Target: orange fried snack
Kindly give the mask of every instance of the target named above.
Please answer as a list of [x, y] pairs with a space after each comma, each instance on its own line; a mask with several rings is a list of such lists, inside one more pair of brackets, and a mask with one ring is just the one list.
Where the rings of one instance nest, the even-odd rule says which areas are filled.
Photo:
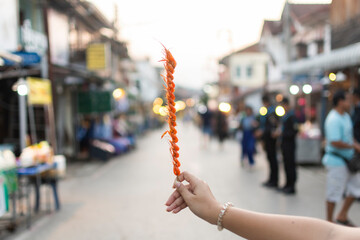
[[164, 61], [164, 67], [167, 75], [161, 75], [163, 78], [166, 85], [165, 87], [166, 93], [168, 113], [168, 120], [169, 130], [165, 131], [161, 137], [162, 139], [165, 134], [169, 134], [171, 139], [169, 140], [170, 146], [170, 152], [172, 156], [173, 171], [176, 176], [180, 175], [180, 171], [179, 168], [181, 164], [178, 159], [179, 157], [179, 148], [177, 144], [178, 140], [177, 135], [176, 137], [177, 131], [175, 128], [176, 124], [176, 118], [175, 99], [174, 90], [175, 92], [174, 75], [173, 77], [174, 70], [177, 64], [174, 58], [168, 49], [167, 50], [163, 44], [164, 50], [164, 58], [160, 61]]

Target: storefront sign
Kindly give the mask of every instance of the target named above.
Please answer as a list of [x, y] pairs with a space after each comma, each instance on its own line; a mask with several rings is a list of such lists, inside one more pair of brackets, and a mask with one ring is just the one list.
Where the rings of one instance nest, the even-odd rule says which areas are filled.
[[[12, 54], [17, 56], [21, 57], [22, 60], [21, 63], [22, 66], [29, 66], [40, 63], [41, 59], [41, 58], [37, 53], [33, 52], [28, 52], [20, 51], [18, 52], [12, 52]], [[16, 63], [6, 58], [4, 58], [4, 65], [9, 66], [15, 65]]]
[[106, 45], [104, 44], [90, 44], [88, 48], [87, 49], [86, 55], [87, 67], [90, 70], [102, 70], [106, 68]]
[[50, 80], [38, 78], [28, 77], [27, 80], [29, 90], [28, 101], [30, 105], [45, 105], [50, 104], [52, 103], [52, 99], [51, 86]]
[[101, 113], [110, 112], [112, 109], [112, 102], [111, 93], [106, 91], [91, 91], [89, 92], [79, 92], [78, 95], [78, 112], [81, 113], [85, 114], [94, 113]]
[[27, 18], [24, 22], [23, 26], [21, 27], [21, 31], [22, 41], [24, 45], [25, 50], [28, 52], [36, 52], [40, 54], [40, 55], [44, 55], [46, 51], [48, 46], [47, 43], [47, 37], [43, 33], [33, 30], [31, 26], [31, 21]]
[[18, 11], [17, 7], [18, 1], [0, 0], [0, 33], [1, 39], [0, 50], [5, 51], [11, 51], [16, 50], [18, 43]]
[[51, 62], [58, 65], [65, 66], [69, 63], [69, 56], [70, 52], [69, 47], [69, 20], [67, 15], [58, 12], [50, 8], [48, 11], [49, 36], [49, 42], [51, 43], [50, 47], [51, 57]]

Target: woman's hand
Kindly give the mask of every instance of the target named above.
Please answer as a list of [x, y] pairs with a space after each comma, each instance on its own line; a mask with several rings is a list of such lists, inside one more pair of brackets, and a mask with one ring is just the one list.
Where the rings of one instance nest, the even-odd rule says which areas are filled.
[[[221, 205], [217, 201], [213, 195], [208, 185], [203, 181], [199, 179], [187, 172], [182, 172], [178, 177], [175, 182], [173, 187], [177, 189], [171, 195], [165, 205], [168, 206], [166, 210], [169, 212], [177, 213], [188, 206], [192, 212], [199, 217], [207, 221], [212, 224], [216, 224], [218, 215], [221, 209]], [[181, 184], [184, 180], [190, 184], [185, 185]]]

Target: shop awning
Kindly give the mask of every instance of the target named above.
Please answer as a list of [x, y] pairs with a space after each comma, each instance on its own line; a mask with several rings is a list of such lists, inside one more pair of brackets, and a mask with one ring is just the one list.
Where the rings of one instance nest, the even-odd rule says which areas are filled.
[[350, 45], [343, 48], [332, 50], [331, 52], [319, 55], [309, 58], [300, 60], [289, 64], [284, 68], [283, 72], [286, 74], [298, 74], [305, 73], [320, 72], [328, 70], [335, 70], [355, 66], [360, 65], [360, 43], [355, 43], [357, 44]]

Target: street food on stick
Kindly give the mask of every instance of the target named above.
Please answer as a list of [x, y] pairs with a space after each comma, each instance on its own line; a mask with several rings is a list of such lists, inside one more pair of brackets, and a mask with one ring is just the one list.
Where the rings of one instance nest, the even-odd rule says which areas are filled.
[[176, 137], [177, 131], [175, 128], [177, 124], [176, 123], [175, 95], [174, 94], [175, 88], [173, 72], [177, 64], [174, 58], [169, 50], [163, 45], [164, 49], [164, 58], [160, 61], [164, 62], [164, 66], [166, 74], [162, 76], [166, 85], [164, 85], [166, 92], [167, 103], [168, 113], [168, 120], [169, 130], [165, 131], [161, 137], [162, 139], [167, 133], [170, 137], [169, 141], [170, 145], [170, 152], [172, 156], [173, 171], [176, 176], [180, 176], [180, 172], [179, 168], [181, 164], [178, 159], [179, 157], [179, 148], [177, 144], [178, 140], [177, 135]]

